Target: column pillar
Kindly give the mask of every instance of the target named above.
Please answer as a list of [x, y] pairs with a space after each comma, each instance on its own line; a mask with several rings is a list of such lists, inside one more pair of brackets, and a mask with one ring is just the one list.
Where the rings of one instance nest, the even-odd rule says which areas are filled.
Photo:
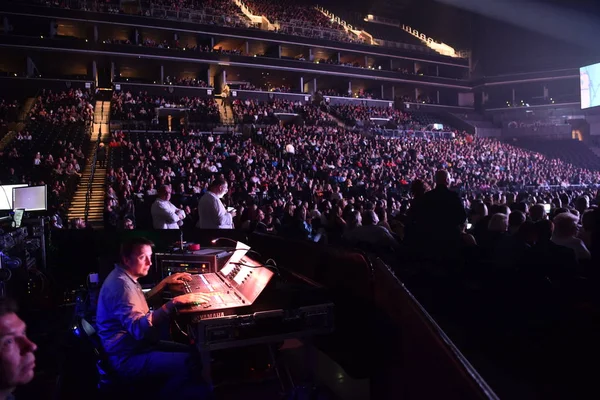
[[30, 57], [27, 57], [27, 62], [26, 60], [27, 68], [27, 77], [33, 77], [35, 72], [35, 66], [33, 62]]
[[51, 20], [50, 23], [49, 32], [49, 36], [50, 38], [54, 38], [55, 37], [57, 33], [56, 26], [56, 22], [55, 20]]
[[98, 81], [97, 68], [97, 64], [95, 60], [93, 61], [92, 62], [92, 79], [94, 80], [96, 88], [97, 86], [98, 88]]

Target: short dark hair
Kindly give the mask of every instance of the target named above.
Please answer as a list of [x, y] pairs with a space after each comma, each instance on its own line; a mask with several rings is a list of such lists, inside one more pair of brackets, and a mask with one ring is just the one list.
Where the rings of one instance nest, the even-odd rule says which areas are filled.
[[526, 216], [525, 215], [522, 211], [516, 210], [512, 212], [511, 212], [508, 219], [510, 228], [511, 227], [518, 227], [522, 225], [526, 220]]
[[0, 317], [2, 317], [5, 315], [12, 313], [17, 313], [18, 309], [17, 303], [11, 298], [0, 298]]
[[125, 240], [121, 245], [120, 253], [121, 259], [125, 259], [130, 257], [133, 253], [134, 249], [140, 246], [145, 246], [145, 245], [149, 246], [154, 247], [154, 243], [150, 240], [146, 238], [142, 237], [136, 237], [130, 238]]
[[224, 179], [220, 178], [216, 178], [210, 183], [209, 188], [209, 189], [213, 189], [219, 187], [219, 186], [227, 184], [227, 181]]

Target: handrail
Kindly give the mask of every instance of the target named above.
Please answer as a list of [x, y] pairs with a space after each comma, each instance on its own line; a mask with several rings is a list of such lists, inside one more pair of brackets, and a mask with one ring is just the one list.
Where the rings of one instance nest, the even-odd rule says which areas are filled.
[[[87, 225], [89, 212], [90, 203], [92, 192], [92, 186], [94, 178], [96, 168], [97, 158], [97, 152], [101, 139], [102, 132], [101, 129], [101, 124], [100, 126], [98, 134], [95, 145], [93, 149], [93, 158], [91, 166], [90, 176], [87, 184], [86, 195], [85, 207], [84, 212], [84, 220]], [[101, 102], [101, 115], [103, 115], [104, 107], [104, 102]], [[93, 130], [93, 126], [94, 122], [92, 121], [91, 129]]]

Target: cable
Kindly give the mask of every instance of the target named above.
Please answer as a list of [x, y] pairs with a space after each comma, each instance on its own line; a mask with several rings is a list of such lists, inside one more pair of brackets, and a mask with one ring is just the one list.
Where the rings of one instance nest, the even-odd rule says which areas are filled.
[[175, 325], [181, 334], [182, 334], [186, 337], [189, 337], [187, 333], [183, 331], [179, 324], [178, 323], [176, 319], [173, 319]]
[[274, 259], [270, 258], [266, 260], [265, 264], [269, 265], [268, 264], [270, 260], [274, 266], [277, 267], [277, 264]]

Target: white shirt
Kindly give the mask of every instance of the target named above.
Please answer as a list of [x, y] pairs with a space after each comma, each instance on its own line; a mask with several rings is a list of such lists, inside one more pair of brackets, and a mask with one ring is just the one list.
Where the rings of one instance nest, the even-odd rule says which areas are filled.
[[[156, 199], [151, 208], [151, 213], [153, 221], [153, 225], [154, 229], [178, 229], [183, 223], [182, 221], [185, 217], [185, 213], [176, 207], [169, 201], [160, 199]], [[176, 214], [179, 210], [182, 214], [180, 215]]]
[[227, 212], [227, 211], [220, 199], [212, 191], [207, 191], [200, 199], [198, 203], [198, 208], [199, 220], [196, 226], [201, 229], [232, 229], [234, 228], [231, 214]]
[[295, 149], [293, 145], [291, 144], [287, 144], [289, 145], [286, 145], [285, 149], [286, 153], [293, 154], [295, 154]]

